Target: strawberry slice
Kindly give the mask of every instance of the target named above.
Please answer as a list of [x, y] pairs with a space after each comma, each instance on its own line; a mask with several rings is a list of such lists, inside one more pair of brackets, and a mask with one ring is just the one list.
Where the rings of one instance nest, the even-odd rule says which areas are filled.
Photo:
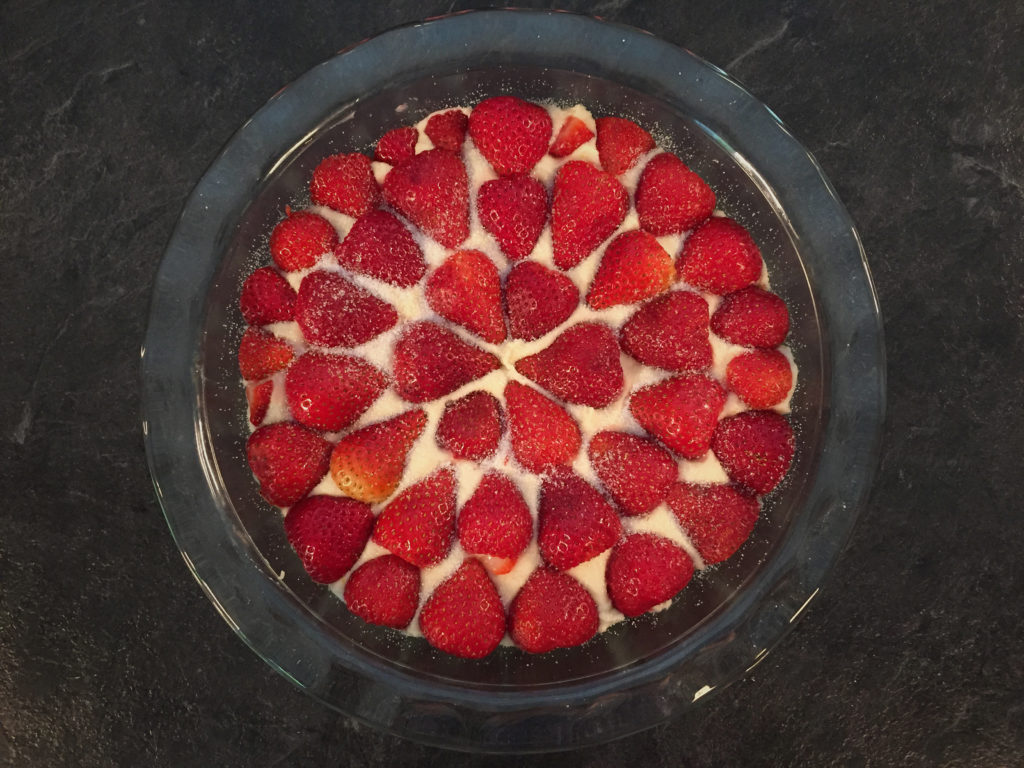
[[763, 264], [760, 252], [747, 230], [731, 219], [723, 217], [712, 217], [696, 228], [686, 240], [677, 262], [678, 276], [687, 283], [702, 290], [721, 295], [733, 292], [752, 284], [760, 277]]
[[726, 392], [715, 380], [700, 374], [685, 374], [635, 391], [630, 399], [629, 411], [643, 428], [680, 456], [693, 460], [701, 458], [708, 450], [721, 412], [727, 398]]
[[664, 500], [669, 489], [678, 477], [678, 467], [670, 454], [652, 441], [628, 433], [608, 431], [602, 431], [592, 437], [588, 449], [591, 464], [605, 488], [627, 515], [642, 515], [651, 511]]
[[423, 232], [447, 248], [457, 248], [469, 236], [469, 193], [467, 172], [460, 156], [447, 150], [435, 149], [417, 154], [391, 169], [384, 180], [383, 195], [388, 204], [401, 213]]
[[264, 420], [268, 411], [273, 391], [273, 380], [267, 380], [258, 384], [250, 383], [245, 386], [245, 391], [248, 407], [249, 422], [254, 426], [259, 426]]
[[509, 321], [509, 330], [512, 337], [528, 340], [538, 339], [568, 320], [579, 305], [580, 298], [578, 289], [569, 277], [530, 260], [515, 265], [507, 275], [505, 289], [505, 306]]
[[238, 353], [239, 370], [243, 379], [250, 380], [259, 380], [287, 367], [294, 357], [292, 347], [285, 341], [262, 329], [249, 327], [244, 333], [240, 342]]
[[611, 241], [605, 250], [587, 296], [587, 303], [591, 308], [599, 310], [622, 304], [637, 303], [667, 290], [675, 280], [675, 267], [671, 257], [653, 236], [641, 230], [634, 230], [620, 234]]
[[388, 554], [369, 560], [361, 565], [351, 575], [345, 585], [344, 599], [350, 612], [369, 623], [403, 630], [411, 623], [419, 603], [421, 584], [420, 569], [394, 555]]
[[454, 539], [456, 506], [454, 469], [445, 467], [405, 489], [380, 512], [373, 534], [373, 540], [396, 555], [419, 567], [427, 567], [437, 564], [447, 556]]
[[635, 194], [635, 204], [641, 227], [656, 236], [680, 233], [691, 229], [712, 215], [716, 202], [715, 194], [699, 175], [690, 170], [677, 156], [663, 152], [651, 159], [642, 172]]
[[272, 258], [279, 268], [285, 271], [295, 271], [315, 266], [323, 255], [334, 250], [338, 242], [338, 235], [332, 224], [320, 216], [308, 211], [291, 212], [290, 207], [287, 211], [287, 217], [277, 224], [271, 234], [269, 245]]
[[645, 365], [678, 372], [707, 370], [712, 365], [713, 355], [709, 337], [709, 306], [699, 294], [687, 291], [674, 291], [655, 298], [645, 304], [620, 329], [620, 343], [623, 351]]
[[289, 542], [300, 558], [306, 571], [314, 582], [328, 584], [337, 581], [352, 567], [362, 554], [374, 526], [374, 516], [369, 506], [355, 500], [326, 495], [306, 496], [291, 508], [284, 520], [284, 529]]
[[754, 409], [763, 409], [770, 408], [784, 401], [793, 385], [793, 375], [791, 366], [787, 357], [775, 349], [758, 349], [738, 355], [728, 362], [726, 373], [727, 387], [734, 392], [748, 405]]
[[540, 497], [538, 543], [540, 551], [546, 561], [559, 570], [567, 570], [591, 559], [614, 545], [622, 535], [621, 521], [611, 504], [592, 486], [570, 470], [558, 468], [552, 471], [542, 482]]
[[314, 170], [310, 185], [310, 195], [314, 204], [322, 205], [353, 217], [360, 217], [377, 205], [380, 199], [380, 189], [375, 178], [370, 159], [364, 155], [357, 153], [339, 154], [327, 157]]
[[464, 341], [450, 331], [434, 323], [425, 321], [409, 325], [395, 345], [393, 371], [398, 395], [409, 402], [420, 403], [437, 399], [446, 395], [500, 367], [500, 362], [494, 355]]
[[457, 400], [448, 402], [438, 424], [435, 437], [438, 446], [451, 452], [454, 458], [475, 461], [479, 461], [495, 454], [503, 431], [501, 404], [492, 394], [477, 390]]
[[554, 466], [572, 463], [581, 448], [581, 435], [579, 427], [575, 421], [562, 407], [530, 387], [514, 381], [506, 383], [504, 394], [508, 417], [512, 452], [519, 464], [529, 471], [538, 474]]
[[533, 534], [533, 520], [530, 510], [516, 485], [506, 475], [493, 471], [485, 475], [474, 493], [460, 510], [457, 524], [458, 538], [464, 550], [468, 553], [487, 557], [483, 562], [493, 574], [507, 573], [532, 540]]
[[629, 194], [614, 176], [603, 172], [587, 162], [573, 160], [562, 165], [555, 176], [551, 218], [554, 261], [557, 267], [564, 270], [572, 268], [588, 256], [617, 229], [625, 217], [629, 207]]
[[570, 114], [564, 121], [548, 151], [551, 156], [558, 158], [566, 157], [595, 136], [584, 121]]
[[705, 564], [710, 565], [723, 561], [732, 556], [749, 537], [758, 519], [760, 507], [757, 497], [732, 485], [713, 485], [707, 486], [679, 483], [671, 488], [667, 497], [668, 505], [691, 542], [696, 548]]
[[330, 457], [330, 472], [335, 483], [344, 495], [368, 503], [376, 503], [386, 500], [397, 488], [404, 472], [407, 456], [413, 445], [426, 426], [427, 416], [421, 409], [403, 413], [386, 421], [367, 426], [344, 437], [336, 444]]
[[792, 428], [787, 419], [775, 411], [745, 411], [722, 420], [715, 431], [711, 445], [713, 452], [731, 479], [760, 495], [768, 493], [779, 484], [789, 469], [795, 450], [795, 442]]
[[239, 301], [241, 313], [248, 324], [256, 326], [277, 322], [289, 321], [293, 319], [296, 294], [286, 279], [278, 272], [270, 267], [264, 267], [254, 271], [246, 280], [242, 288]]
[[597, 137], [597, 147], [602, 168], [615, 176], [621, 175], [635, 166], [640, 157], [654, 149], [655, 141], [649, 133], [634, 122], [620, 117], [605, 117], [596, 119]]
[[462, 110], [455, 109], [432, 115], [428, 120], [424, 130], [427, 136], [436, 148], [457, 152], [460, 151], [465, 138], [468, 124], [468, 117]]
[[502, 251], [510, 260], [517, 261], [527, 258], [532, 252], [547, 220], [548, 212], [548, 198], [546, 189], [538, 180], [526, 175], [517, 175], [487, 181], [480, 186], [477, 197], [477, 210], [482, 226], [495, 237]]
[[359, 218], [335, 252], [336, 259], [340, 265], [354, 272], [366, 275], [399, 287], [409, 287], [418, 282], [426, 272], [426, 265], [421, 249], [406, 226], [395, 215], [375, 208]]
[[623, 388], [624, 379], [614, 332], [605, 324], [590, 322], [575, 325], [565, 330], [544, 350], [520, 360], [514, 365], [517, 371], [546, 389], [557, 397], [569, 402], [599, 408], [606, 406], [619, 397]]
[[467, 558], [453, 574], [438, 586], [424, 604], [419, 617], [419, 625], [425, 639], [434, 647], [446, 653], [463, 658], [484, 658], [496, 648], [506, 633], [506, 617], [500, 597], [483, 566], [475, 558]]
[[313, 344], [328, 347], [354, 347], [369, 341], [398, 323], [398, 314], [390, 304], [357, 286], [337, 273], [318, 270], [307, 274], [300, 285], [295, 307], [295, 318], [306, 340]]
[[671, 599], [688, 584], [693, 575], [694, 564], [686, 552], [670, 540], [651, 533], [639, 533], [627, 537], [613, 550], [607, 564], [606, 579], [609, 596], [615, 608], [628, 617], [639, 616], [659, 604]]
[[308, 351], [298, 357], [288, 371], [285, 381], [285, 394], [294, 419], [307, 427], [331, 432], [340, 431], [352, 423], [376, 401], [388, 383], [387, 377], [368, 362], [357, 357]]
[[330, 458], [331, 444], [314, 432], [294, 423], [281, 422], [261, 427], [251, 434], [247, 443], [247, 459], [251, 469], [260, 484], [260, 492], [267, 501], [277, 506], [289, 506], [299, 501], [316, 485], [327, 471]]
[[767, 348], [776, 347], [784, 342], [789, 330], [789, 315], [785, 302], [777, 295], [753, 286], [726, 295], [711, 318], [710, 325], [712, 331], [725, 340], [738, 345]]
[[498, 96], [483, 100], [471, 112], [468, 122], [469, 134], [477, 148], [499, 176], [529, 172], [545, 154], [551, 140], [552, 122], [547, 110], [537, 105], [512, 96]]
[[419, 136], [417, 129], [411, 125], [390, 130], [379, 139], [375, 149], [375, 159], [381, 162], [396, 165], [410, 158], [414, 155]]
[[499, 273], [488, 257], [478, 250], [460, 250], [452, 254], [431, 274], [426, 283], [425, 296], [428, 305], [444, 318], [463, 327], [488, 342], [495, 344], [502, 342], [507, 337], [501, 307], [501, 290]]
[[535, 570], [513, 600], [509, 609], [509, 633], [518, 646], [530, 653], [543, 653], [559, 648], [575, 647], [589, 641], [596, 633], [599, 625], [598, 610], [593, 597], [578, 581], [568, 574], [543, 565]]

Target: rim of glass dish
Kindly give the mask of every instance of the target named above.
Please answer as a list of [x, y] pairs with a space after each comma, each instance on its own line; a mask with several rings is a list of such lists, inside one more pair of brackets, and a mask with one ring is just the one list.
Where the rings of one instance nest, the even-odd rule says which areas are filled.
[[[152, 480], [169, 528], [193, 576], [234, 631], [273, 668], [329, 706], [388, 732], [439, 746], [497, 752], [517, 752], [569, 748], [611, 740], [654, 725], [743, 675], [782, 639], [817, 592], [825, 574], [845, 544], [859, 509], [865, 504], [878, 459], [885, 408], [884, 343], [878, 301], [861, 241], [849, 216], [819, 165], [774, 114], [719, 68], [640, 29], [561, 11], [500, 10], [464, 12], [394, 28], [344, 50], [279, 91], [231, 138], [192, 191], [169, 242], [155, 282], [142, 360], [143, 431]], [[847, 343], [832, 360], [831, 413], [808, 507], [755, 582], [689, 638], [657, 657], [597, 681], [574, 682], [531, 693], [485, 691], [417, 679], [371, 658], [341, 652], [304, 607], [265, 573], [266, 563], [241, 543], [245, 531], [211, 524], [230, 501], [210, 493], [218, 471], [210, 465], [202, 409], [202, 373], [197, 359], [204, 300], [231, 228], [266, 172], [321, 122], [327, 110], [381, 89], [412, 69], [444, 64], [449, 72], [514, 65], [513, 56], [538, 66], [575, 70], [629, 84], [692, 114], [684, 105], [699, 102], [702, 126], [750, 164], [804, 237], [800, 253], [829, 253], [827, 270], [842, 274], [842, 287], [820, 303], [840, 313], [829, 322]], [[282, 652], [281, 623], [299, 633], [312, 660]], [[638, 717], [625, 717], [621, 703], [654, 695], [661, 704]], [[818, 488], [829, 461], [845, 461], [829, 488]], [[843, 427], [843, 451], [827, 452]], [[743, 649], [723, 638], [746, 638]], [[808, 229], [798, 224], [811, 218], [818, 223]]]

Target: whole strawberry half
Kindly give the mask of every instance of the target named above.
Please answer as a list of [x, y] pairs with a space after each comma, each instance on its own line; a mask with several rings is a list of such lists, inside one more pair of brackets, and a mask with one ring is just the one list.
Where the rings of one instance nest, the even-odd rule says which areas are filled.
[[405, 126], [387, 132], [379, 139], [375, 149], [375, 160], [393, 165], [401, 163], [414, 155], [419, 136], [417, 129], [413, 126]]
[[451, 452], [454, 458], [475, 461], [482, 460], [496, 453], [503, 430], [503, 422], [501, 406], [496, 397], [487, 392], [474, 391], [459, 399], [447, 403], [438, 424], [435, 435], [436, 442], [442, 448]]
[[715, 294], [722, 295], [733, 292], [750, 285], [760, 278], [763, 264], [759, 249], [745, 228], [731, 219], [717, 216], [707, 220], [693, 231], [686, 240], [677, 262], [677, 270], [680, 278], [690, 285]]
[[509, 322], [509, 329], [511, 337], [529, 340], [540, 338], [569, 319], [580, 303], [579, 290], [569, 277], [530, 260], [515, 265], [510, 271], [506, 279], [504, 299]]
[[788, 420], [776, 412], [760, 410], [743, 412], [722, 420], [715, 431], [711, 444], [711, 449], [731, 479], [759, 494], [767, 494], [779, 484], [788, 470], [795, 452], [795, 442], [792, 428]]
[[675, 461], [669, 453], [652, 441], [625, 432], [603, 431], [593, 436], [588, 447], [588, 455], [595, 472], [608, 492], [627, 515], [642, 515], [648, 513], [664, 500], [669, 489], [678, 477], [678, 469]]
[[599, 625], [597, 606], [592, 596], [578, 581], [568, 574], [549, 567], [542, 566], [535, 570], [513, 600], [509, 609], [509, 634], [518, 646], [530, 653], [543, 653], [559, 648], [575, 647], [588, 641], [595, 635]]
[[306, 211], [292, 212], [289, 208], [287, 217], [277, 224], [271, 234], [269, 245], [272, 258], [279, 268], [285, 271], [295, 271], [315, 266], [323, 255], [334, 250], [338, 242], [338, 235], [332, 224], [319, 215]]
[[340, 431], [355, 421], [382, 393], [388, 382], [387, 377], [364, 359], [351, 356], [308, 351], [298, 358], [289, 369], [285, 381], [285, 393], [292, 415], [299, 423], [312, 428], [331, 432]]
[[318, 270], [307, 274], [300, 285], [295, 306], [295, 318], [307, 342], [327, 347], [354, 347], [369, 341], [398, 323], [398, 314], [391, 305], [359, 287], [337, 273]]
[[460, 156], [447, 150], [435, 149], [417, 154], [391, 169], [384, 180], [383, 195], [388, 204], [401, 213], [423, 232], [447, 248], [457, 248], [469, 236], [469, 193], [467, 172]]
[[423, 480], [405, 489], [383, 509], [378, 517], [373, 536], [374, 541], [398, 556], [419, 567], [426, 567], [437, 564], [447, 556], [454, 538], [456, 506], [454, 469], [442, 468]]
[[374, 517], [369, 506], [355, 500], [326, 495], [306, 496], [291, 508], [285, 518], [284, 527], [287, 538], [313, 581], [320, 583], [333, 583], [342, 577], [360, 557], [373, 529]]
[[345, 238], [335, 250], [336, 259], [340, 265], [354, 272], [366, 275], [399, 287], [408, 287], [418, 282], [426, 272], [426, 266], [421, 249], [406, 226], [394, 215], [379, 208], [368, 212], [356, 221]]
[[428, 305], [440, 315], [451, 322], [461, 326], [488, 342], [498, 344], [506, 339], [506, 330], [501, 308], [501, 294], [500, 277], [496, 267], [485, 254], [477, 250], [460, 250], [450, 255], [427, 279], [425, 294]]
[[427, 424], [427, 416], [421, 409], [406, 412], [385, 421], [370, 425], [343, 437], [334, 447], [330, 457], [330, 469], [333, 480], [344, 495], [370, 504], [386, 500], [397, 488], [404, 472], [408, 453]]
[[713, 355], [709, 337], [709, 306], [702, 296], [689, 291], [673, 291], [650, 300], [637, 310], [620, 330], [620, 343], [624, 352], [646, 365], [677, 372], [707, 370], [712, 365]]
[[245, 281], [242, 288], [239, 301], [241, 313], [248, 324], [256, 326], [277, 322], [289, 321], [293, 319], [296, 294], [286, 279], [278, 272], [270, 267], [264, 267], [254, 271]]
[[480, 556], [491, 572], [498, 574], [508, 572], [533, 538], [533, 519], [528, 507], [515, 483], [503, 474], [493, 471], [485, 475], [477, 488], [459, 512], [457, 527], [459, 541], [466, 552]]
[[749, 537], [758, 519], [760, 507], [757, 497], [732, 485], [712, 485], [708, 486], [680, 483], [673, 486], [669, 492], [667, 500], [670, 508], [682, 528], [698, 551], [705, 564], [710, 565], [723, 561], [732, 556]]
[[614, 332], [605, 324], [589, 322], [575, 325], [565, 330], [544, 350], [520, 360], [515, 365], [516, 370], [563, 400], [596, 408], [604, 407], [619, 397], [623, 388], [624, 379]]
[[572, 463], [581, 448], [581, 433], [576, 421], [559, 405], [530, 387], [514, 381], [506, 383], [504, 394], [508, 418], [512, 452], [519, 464], [529, 471], [538, 474], [554, 466]]
[[785, 302], [776, 294], [751, 286], [725, 296], [710, 320], [711, 330], [720, 337], [732, 343], [745, 346], [768, 348], [775, 347], [783, 343], [789, 330], [789, 315]]
[[532, 252], [548, 218], [548, 195], [542, 183], [527, 175], [515, 175], [487, 181], [481, 185], [477, 194], [477, 212], [483, 227], [495, 237], [503, 253], [511, 260], [515, 261], [527, 258]]
[[432, 115], [427, 121], [424, 131], [436, 148], [457, 152], [461, 149], [468, 126], [468, 117], [462, 110], [455, 109]]
[[435, 648], [451, 655], [473, 659], [485, 657], [496, 648], [506, 633], [506, 617], [500, 596], [482, 564], [473, 558], [467, 558], [457, 570], [437, 587], [424, 604], [419, 617], [419, 625], [425, 639]]
[[573, 160], [563, 164], [555, 175], [551, 219], [554, 262], [559, 269], [570, 269], [587, 257], [619, 227], [629, 208], [629, 194], [616, 178], [583, 161]]
[[353, 217], [360, 217], [377, 205], [381, 197], [380, 190], [374, 175], [370, 158], [358, 153], [340, 154], [327, 157], [314, 170], [310, 185], [310, 193], [312, 201]]
[[251, 383], [246, 385], [245, 390], [248, 407], [249, 422], [254, 426], [260, 426], [266, 417], [272, 397], [274, 384], [272, 380], [267, 380], [257, 384]]
[[602, 168], [609, 173], [617, 176], [627, 171], [636, 165], [640, 157], [654, 149], [655, 143], [651, 135], [633, 121], [618, 117], [605, 117], [596, 119], [597, 135], [597, 147]]
[[728, 362], [726, 373], [727, 387], [734, 392], [748, 405], [754, 409], [763, 409], [770, 408], [784, 401], [793, 385], [793, 374], [789, 359], [779, 351], [774, 349], [758, 349], [738, 355]]
[[251, 469], [260, 484], [260, 492], [271, 504], [284, 507], [294, 504], [304, 497], [320, 480], [328, 470], [331, 450], [331, 444], [316, 433], [297, 424], [281, 422], [261, 427], [251, 434], [247, 443], [247, 459]]
[[622, 535], [621, 521], [611, 504], [591, 485], [570, 470], [558, 468], [552, 471], [542, 482], [539, 507], [538, 543], [541, 554], [548, 563], [560, 570], [567, 570], [591, 559], [614, 545]]
[[494, 355], [464, 341], [450, 331], [434, 323], [424, 321], [408, 326], [395, 345], [393, 370], [396, 383], [395, 388], [400, 397], [410, 402], [421, 403], [440, 398], [500, 367], [500, 362]]
[[599, 310], [622, 304], [633, 304], [654, 296], [668, 289], [675, 280], [675, 267], [671, 257], [653, 236], [641, 230], [634, 230], [618, 235], [607, 245], [587, 296], [587, 303], [591, 308]]
[[344, 599], [349, 610], [354, 614], [368, 623], [400, 629], [404, 629], [411, 623], [419, 603], [421, 584], [420, 569], [396, 556], [388, 554], [367, 561], [354, 571], [345, 584]]
[[702, 374], [684, 374], [633, 392], [629, 406], [630, 413], [644, 429], [677, 454], [687, 459], [697, 460], [707, 452], [727, 398], [726, 391], [714, 380]]
[[691, 170], [677, 156], [663, 152], [651, 159], [643, 169], [635, 194], [635, 204], [641, 227], [652, 234], [658, 236], [679, 233], [689, 230], [712, 215], [716, 202], [715, 194], [702, 178]]
[[295, 357], [292, 347], [285, 341], [262, 329], [249, 327], [244, 333], [240, 341], [238, 353], [239, 370], [244, 380], [259, 380], [287, 367]]
[[564, 121], [548, 151], [551, 156], [558, 158], [566, 157], [594, 137], [594, 134], [584, 121], [570, 114]]
[[468, 124], [469, 135], [480, 152], [499, 176], [528, 173], [545, 154], [551, 140], [552, 122], [547, 110], [537, 105], [512, 96], [498, 96], [483, 100], [470, 113]]
[[671, 599], [689, 583], [694, 571], [693, 562], [683, 549], [668, 539], [651, 533], [638, 533], [627, 537], [613, 549], [606, 568], [606, 580], [609, 596], [615, 608], [628, 617], [639, 616], [659, 604]]

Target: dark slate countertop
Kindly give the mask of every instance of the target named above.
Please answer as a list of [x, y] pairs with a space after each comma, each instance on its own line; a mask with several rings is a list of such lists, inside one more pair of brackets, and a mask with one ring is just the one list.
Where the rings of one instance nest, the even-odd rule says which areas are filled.
[[[0, 312], [0, 490], [0, 766], [305, 766], [520, 765], [523, 761], [448, 753], [377, 734], [323, 708], [269, 669], [232, 634], [188, 574], [166, 528], [148, 478], [139, 423], [138, 358], [153, 277], [185, 197], [225, 141], [273, 92], [334, 52], [393, 25], [466, 7], [463, 2], [328, 3], [77, 3], [57, 0], [46, 4], [6, 3], [0, 10]], [[685, 3], [606, 1], [560, 5], [651, 30], [728, 70], [777, 113], [820, 161], [859, 227], [878, 288], [887, 333], [890, 408], [878, 481], [846, 552], [797, 629], [747, 677], [668, 725], [605, 746], [529, 760], [539, 766], [923, 765], [990, 766], [1018, 764], [1024, 751], [1023, 508], [1019, 494], [1024, 438], [1024, 7], [1018, 3], [796, 2]]]

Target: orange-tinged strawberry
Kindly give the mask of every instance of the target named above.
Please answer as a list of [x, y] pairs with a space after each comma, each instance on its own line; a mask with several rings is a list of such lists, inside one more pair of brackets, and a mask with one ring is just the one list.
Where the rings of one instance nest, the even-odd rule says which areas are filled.
[[632, 394], [629, 411], [643, 428], [677, 454], [691, 460], [699, 459], [708, 451], [721, 412], [727, 398], [725, 390], [714, 380], [702, 374], [685, 374], [639, 389]]
[[239, 370], [243, 379], [250, 380], [259, 380], [287, 367], [295, 356], [292, 347], [285, 341], [262, 329], [250, 327], [244, 333], [240, 342], [238, 353]]
[[736, 291], [754, 283], [760, 277], [763, 264], [759, 249], [745, 228], [731, 219], [717, 216], [709, 219], [695, 229], [687, 238], [676, 264], [679, 277], [692, 286], [715, 294], [722, 295]]
[[482, 226], [495, 237], [503, 253], [512, 261], [526, 259], [532, 252], [548, 218], [548, 198], [546, 189], [538, 180], [526, 175], [517, 175], [486, 181], [480, 186], [477, 197], [477, 211]]
[[501, 293], [500, 278], [497, 269], [487, 256], [478, 250], [460, 250], [452, 254], [428, 276], [424, 295], [429, 306], [440, 315], [451, 322], [461, 326], [488, 342], [498, 344], [506, 339], [506, 331], [501, 308]]
[[671, 488], [667, 497], [668, 505], [691, 542], [697, 550], [705, 564], [710, 565], [720, 562], [732, 556], [749, 537], [758, 519], [760, 507], [757, 497], [738, 487], [730, 485], [710, 485], [706, 486], [683, 483], [678, 483]]
[[387, 132], [379, 139], [375, 149], [375, 159], [388, 164], [395, 165], [406, 160], [414, 155], [419, 136], [417, 129], [413, 126], [405, 126]]
[[300, 558], [305, 569], [315, 582], [328, 584], [337, 581], [352, 567], [362, 554], [374, 526], [374, 516], [369, 506], [355, 500], [326, 495], [306, 496], [291, 508], [284, 521], [284, 529], [289, 542]]
[[304, 497], [321, 479], [328, 470], [332, 445], [316, 433], [295, 423], [280, 422], [259, 428], [250, 435], [246, 448], [248, 464], [260, 484], [260, 493], [272, 504], [279, 506], [291, 506]]
[[305, 276], [300, 286], [295, 306], [295, 318], [306, 340], [314, 344], [327, 347], [353, 347], [365, 343], [394, 326], [398, 321], [398, 315], [394, 307], [336, 273], [317, 269]]
[[591, 559], [613, 546], [622, 536], [621, 521], [611, 504], [591, 485], [569, 469], [559, 468], [551, 471], [542, 482], [539, 507], [538, 544], [541, 554], [548, 563], [560, 570], [567, 570]]
[[426, 414], [421, 410], [413, 410], [384, 421], [360, 429], [345, 436], [335, 445], [330, 457], [330, 472], [335, 483], [344, 495], [368, 503], [377, 503], [385, 500], [392, 495], [399, 485], [405, 469], [407, 455], [427, 424]]
[[558, 158], [566, 157], [595, 136], [584, 121], [574, 116], [570, 115], [565, 119], [548, 151], [551, 156]]
[[451, 331], [431, 322], [425, 321], [409, 325], [395, 344], [393, 372], [396, 381], [395, 388], [400, 397], [409, 402], [420, 403], [440, 398], [500, 367], [500, 362], [494, 355], [464, 341]]
[[262, 325], [293, 320], [294, 315], [294, 306], [297, 295], [288, 282], [281, 274], [271, 267], [264, 267], [254, 271], [246, 280], [242, 288], [239, 301], [241, 313], [249, 325]]
[[670, 454], [652, 441], [625, 432], [603, 431], [593, 436], [588, 447], [588, 455], [594, 470], [604, 487], [627, 515], [642, 515], [648, 513], [664, 500], [669, 488], [678, 477], [678, 467]]
[[551, 140], [552, 122], [547, 110], [537, 105], [512, 96], [498, 96], [483, 100], [470, 113], [468, 124], [469, 134], [477, 148], [499, 176], [529, 172], [544, 155]]
[[616, 305], [637, 303], [667, 290], [675, 280], [675, 267], [671, 257], [653, 236], [641, 230], [634, 230], [622, 233], [613, 239], [606, 248], [587, 295], [587, 304], [594, 309], [605, 309]]
[[693, 562], [684, 550], [670, 540], [652, 533], [638, 533], [627, 537], [613, 549], [606, 568], [606, 581], [609, 595], [615, 608], [628, 617], [641, 615], [657, 605], [671, 599], [689, 583], [694, 571]]
[[515, 265], [510, 271], [506, 279], [504, 298], [506, 311], [509, 319], [509, 329], [511, 337], [529, 340], [540, 338], [569, 319], [578, 306], [580, 301], [579, 290], [569, 277], [559, 272], [551, 270], [536, 262], [526, 261]]
[[427, 567], [437, 564], [446, 557], [454, 540], [456, 508], [455, 473], [450, 467], [445, 467], [402, 491], [379, 513], [372, 539], [396, 555], [419, 567]]
[[435, 437], [438, 446], [452, 453], [454, 458], [475, 461], [479, 461], [495, 454], [504, 429], [501, 406], [496, 397], [488, 392], [474, 391], [459, 399], [447, 403], [437, 426]]
[[345, 238], [335, 250], [336, 259], [340, 265], [354, 272], [366, 275], [399, 287], [410, 287], [422, 278], [427, 269], [421, 249], [406, 226], [394, 215], [379, 208], [370, 211], [356, 221]]
[[396, 556], [388, 554], [367, 561], [354, 571], [345, 584], [344, 599], [349, 610], [354, 614], [368, 623], [400, 629], [404, 629], [411, 623], [419, 603], [421, 583], [420, 569]]
[[464, 550], [468, 553], [480, 556], [488, 570], [495, 574], [507, 573], [529, 544], [533, 536], [533, 519], [528, 507], [515, 483], [505, 475], [492, 470], [483, 477], [478, 487], [459, 512], [457, 524], [458, 538]]
[[711, 449], [731, 479], [760, 495], [770, 492], [781, 482], [788, 470], [795, 452], [795, 441], [792, 427], [785, 417], [773, 411], [759, 410], [743, 412], [721, 420], [714, 433]]
[[424, 131], [436, 148], [457, 152], [461, 149], [468, 126], [468, 117], [462, 110], [454, 109], [445, 112], [432, 115], [428, 120]]
[[715, 334], [732, 343], [745, 346], [767, 348], [776, 347], [784, 342], [789, 330], [789, 315], [785, 302], [778, 296], [755, 286], [751, 286], [726, 295], [710, 319], [710, 327]]
[[357, 153], [339, 154], [327, 157], [314, 170], [310, 185], [310, 195], [314, 204], [323, 205], [350, 216], [359, 217], [377, 205], [380, 199], [380, 190], [374, 175], [370, 159], [364, 155]]
[[702, 178], [691, 170], [677, 156], [667, 153], [661, 153], [652, 158], [643, 169], [635, 194], [635, 204], [641, 227], [652, 234], [658, 236], [679, 233], [690, 230], [712, 215], [716, 202], [715, 194]]
[[269, 379], [260, 383], [250, 383], [246, 385], [245, 390], [248, 407], [249, 421], [254, 426], [260, 426], [267, 415], [273, 392], [273, 381]]
[[559, 648], [575, 647], [588, 641], [596, 634], [599, 624], [598, 610], [593, 597], [578, 581], [568, 574], [542, 565], [534, 571], [513, 600], [509, 609], [509, 634], [518, 646], [530, 653], [543, 653]]
[[620, 343], [623, 351], [645, 365], [678, 372], [707, 370], [712, 365], [713, 355], [709, 337], [709, 307], [703, 297], [691, 291], [674, 291], [655, 298], [641, 306], [620, 329]]
[[338, 235], [332, 224], [322, 217], [309, 211], [292, 212], [289, 208], [286, 218], [277, 224], [271, 234], [269, 245], [272, 258], [279, 268], [285, 271], [295, 271], [315, 266], [322, 256], [334, 250], [338, 243]]
[[597, 147], [601, 164], [604, 170], [616, 176], [621, 175], [636, 165], [640, 157], [654, 149], [655, 143], [652, 136], [633, 121], [618, 117], [605, 117], [596, 119], [597, 137]]
[[601, 323], [588, 322], [574, 325], [564, 331], [544, 350], [522, 359], [515, 364], [516, 370], [558, 397], [569, 402], [601, 408], [614, 401], [622, 392], [624, 379], [615, 335], [611, 328]]
[[415, 155], [392, 168], [385, 178], [383, 186], [384, 199], [423, 232], [447, 248], [457, 248], [469, 235], [469, 193], [467, 172], [460, 156], [447, 150], [433, 149]]
[[434, 647], [446, 653], [460, 657], [473, 659], [485, 657], [497, 647], [506, 632], [506, 617], [500, 596], [482, 564], [474, 558], [467, 558], [453, 574], [438, 586], [424, 604], [419, 617], [419, 625], [425, 639]]
[[620, 182], [613, 176], [584, 161], [572, 160], [563, 164], [555, 175], [551, 219], [554, 263], [560, 269], [570, 269], [587, 257], [619, 227], [629, 208], [629, 195]]
[[364, 359], [355, 356], [324, 353], [311, 350], [299, 356], [289, 369], [285, 381], [285, 393], [293, 418], [304, 425], [316, 429], [333, 432], [340, 431], [351, 424], [376, 401], [387, 385], [387, 377]]
[[530, 387], [514, 381], [506, 383], [504, 394], [508, 418], [512, 451], [519, 464], [529, 471], [538, 474], [554, 466], [572, 463], [581, 448], [581, 436], [579, 427], [573, 418], [559, 405]]
[[756, 349], [736, 356], [727, 364], [726, 379], [728, 388], [734, 392], [748, 405], [754, 409], [763, 409], [770, 408], [783, 402], [793, 386], [793, 375], [789, 359], [779, 351], [774, 349]]

